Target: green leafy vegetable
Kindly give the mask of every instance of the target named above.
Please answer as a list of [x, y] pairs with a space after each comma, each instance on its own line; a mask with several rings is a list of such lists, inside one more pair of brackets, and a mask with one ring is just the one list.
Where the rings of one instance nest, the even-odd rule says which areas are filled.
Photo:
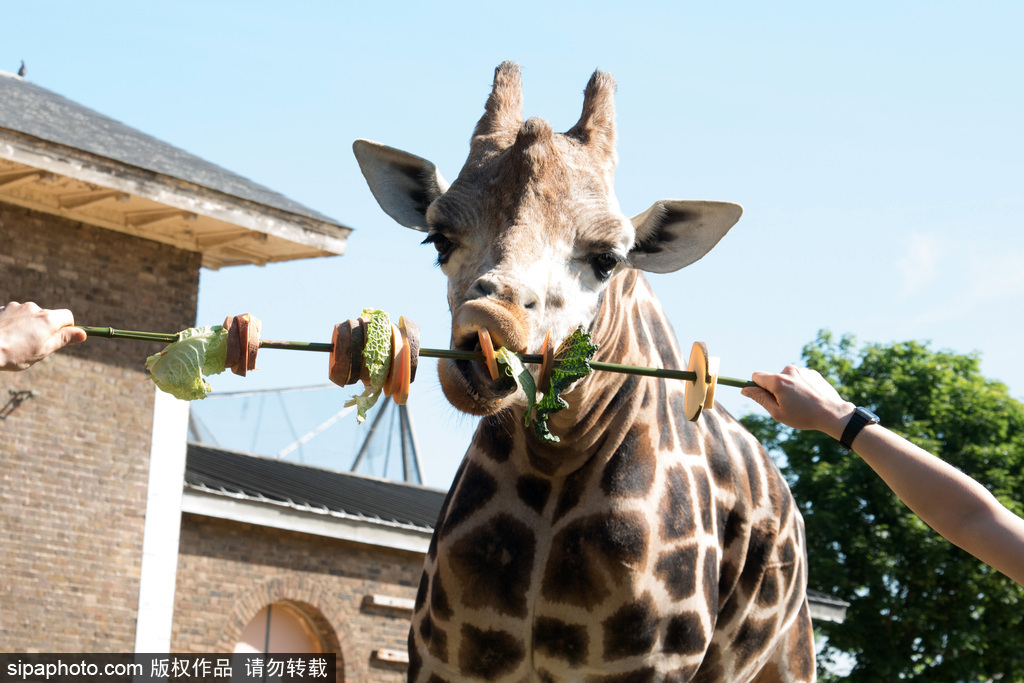
[[514, 379], [519, 389], [523, 391], [528, 401], [528, 406], [524, 413], [524, 425], [529, 426], [536, 399], [537, 389], [533, 377], [525, 367], [519, 356], [503, 346], [495, 352], [495, 358], [506, 374]]
[[571, 385], [591, 372], [590, 362], [599, 347], [591, 342], [591, 337], [581, 326], [565, 339], [555, 353], [555, 363], [551, 373], [550, 388], [547, 393], [539, 392], [532, 377], [516, 354], [504, 348], [498, 350], [495, 355], [507, 374], [514, 379], [527, 398], [528, 406], [524, 413], [524, 425], [529, 426], [532, 420], [536, 436], [547, 443], [558, 443], [560, 438], [551, 433], [547, 424], [548, 416], [568, 407], [568, 403], [559, 395]]
[[182, 400], [196, 400], [205, 398], [212, 388], [203, 377], [224, 372], [227, 352], [227, 330], [220, 325], [188, 329], [179, 333], [179, 339], [169, 345], [162, 351], [147, 358], [146, 367], [158, 388]]
[[559, 395], [573, 383], [589, 374], [592, 370], [590, 362], [599, 347], [591, 342], [591, 336], [580, 326], [568, 337], [564, 340], [555, 353], [555, 363], [551, 373], [550, 390], [537, 402], [536, 411], [535, 432], [542, 440], [554, 443], [559, 441], [558, 437], [550, 433], [547, 426], [548, 415], [568, 407], [568, 403]]
[[361, 394], [354, 396], [343, 405], [347, 406], [357, 406], [357, 423], [365, 422], [367, 411], [374, 406], [384, 386], [390, 369], [392, 328], [388, 313], [378, 309], [363, 309], [361, 315], [366, 324], [366, 341], [363, 352], [364, 364], [368, 371], [370, 383]]

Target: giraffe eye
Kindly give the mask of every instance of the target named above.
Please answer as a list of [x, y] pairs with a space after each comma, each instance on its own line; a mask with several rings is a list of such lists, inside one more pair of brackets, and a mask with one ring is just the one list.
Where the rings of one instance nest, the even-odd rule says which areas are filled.
[[608, 279], [612, 272], [619, 263], [621, 259], [613, 252], [606, 252], [601, 254], [593, 255], [590, 259], [590, 264], [593, 269], [594, 274], [599, 280], [603, 281]]
[[422, 244], [433, 244], [438, 254], [437, 263], [440, 267], [446, 264], [455, 246], [453, 242], [441, 233], [437, 232], [432, 232], [423, 240]]

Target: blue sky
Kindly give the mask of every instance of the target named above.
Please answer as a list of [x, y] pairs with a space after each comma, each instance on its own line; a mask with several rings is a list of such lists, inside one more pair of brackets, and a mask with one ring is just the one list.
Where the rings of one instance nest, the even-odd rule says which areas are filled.
[[[759, 3], [486, 3], [194, 2], [5, 3], [0, 69], [15, 72], [23, 58], [31, 81], [270, 187], [355, 228], [346, 256], [299, 263], [202, 271], [198, 323], [217, 324], [227, 315], [249, 311], [263, 319], [266, 338], [327, 341], [334, 325], [369, 305], [414, 318], [422, 326], [424, 346], [448, 345], [444, 279], [419, 234], [399, 227], [379, 209], [358, 172], [350, 142], [363, 136], [428, 157], [452, 180], [460, 168], [497, 64], [511, 58], [523, 66], [525, 110], [564, 131], [578, 119], [584, 84], [596, 67], [616, 76], [620, 160], [615, 187], [624, 212], [633, 216], [660, 198], [728, 199], [746, 207], [743, 219], [711, 254], [682, 272], [650, 277], [684, 348], [697, 339], [707, 342], [726, 375], [744, 377], [799, 361], [801, 349], [822, 327], [869, 342], [928, 340], [934, 347], [981, 354], [983, 372], [1024, 398], [1021, 307], [1024, 297], [1024, 91], [1024, 49], [1017, 33], [1024, 24], [1024, 3], [970, 2]], [[196, 408], [224, 446], [273, 454], [338, 411], [351, 391], [341, 388], [303, 394], [205, 401]], [[469, 439], [474, 420], [455, 413], [442, 397], [432, 365], [426, 361], [409, 400], [428, 485], [447, 487]], [[260, 355], [260, 370], [245, 379], [219, 375], [212, 382], [217, 393], [326, 383], [326, 357], [269, 350]], [[362, 435], [349, 417], [310, 443], [303, 457], [322, 466], [346, 468]], [[733, 390], [722, 389], [718, 401], [736, 415], [760, 409]]]

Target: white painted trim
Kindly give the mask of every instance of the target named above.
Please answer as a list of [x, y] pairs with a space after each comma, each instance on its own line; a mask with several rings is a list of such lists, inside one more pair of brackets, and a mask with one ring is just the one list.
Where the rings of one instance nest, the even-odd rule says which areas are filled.
[[817, 621], [823, 621], [844, 624], [847, 606], [822, 603], [809, 599], [809, 610], [812, 620]]
[[401, 597], [378, 594], [374, 594], [364, 597], [364, 605], [370, 607], [383, 608], [412, 613], [415, 607], [415, 599]]
[[182, 488], [186, 462], [189, 404], [185, 401], [180, 401], [154, 387], [154, 404], [146, 508], [140, 577], [139, 597], [135, 639], [135, 652], [149, 653], [170, 651], [181, 518]]
[[334, 513], [325, 509], [317, 510], [312, 508], [298, 509], [270, 501], [265, 502], [242, 498], [233, 498], [220, 493], [199, 491], [192, 489], [186, 489], [183, 496], [182, 507], [183, 512], [349, 541], [426, 554], [432, 533], [429, 529]]
[[371, 656], [374, 661], [386, 664], [409, 665], [408, 651], [386, 649], [373, 650]]

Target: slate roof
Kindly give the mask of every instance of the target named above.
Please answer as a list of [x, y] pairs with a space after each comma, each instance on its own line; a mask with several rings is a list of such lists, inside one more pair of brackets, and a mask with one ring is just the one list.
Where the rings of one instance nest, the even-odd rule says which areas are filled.
[[94, 155], [205, 187], [238, 198], [341, 227], [346, 227], [338, 221], [290, 199], [272, 190], [86, 107], [22, 78], [0, 72], [0, 127], [71, 148], [85, 151]]
[[187, 450], [185, 484], [187, 488], [256, 501], [286, 504], [299, 509], [327, 510], [353, 517], [392, 525], [411, 526], [426, 530], [433, 529], [446, 493], [436, 489], [308, 466], [282, 460], [251, 455], [189, 442]]

